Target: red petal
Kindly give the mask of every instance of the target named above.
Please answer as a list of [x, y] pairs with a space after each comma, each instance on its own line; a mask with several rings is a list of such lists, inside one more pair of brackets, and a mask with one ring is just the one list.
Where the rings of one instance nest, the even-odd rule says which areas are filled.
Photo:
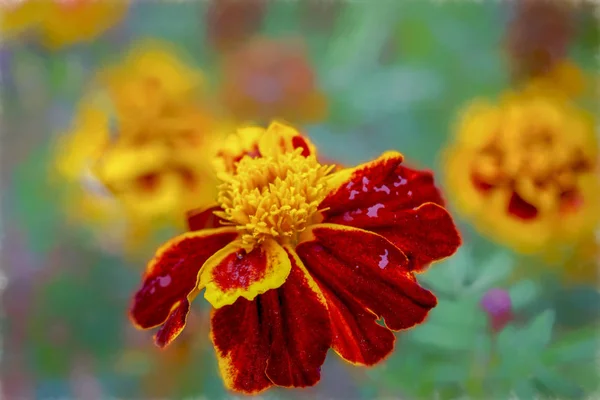
[[386, 206], [378, 204], [365, 210], [359, 209], [349, 214], [328, 219], [330, 222], [370, 230], [383, 236], [404, 252], [410, 261], [410, 269], [418, 271], [427, 267], [431, 262], [442, 259], [451, 255], [457, 250], [461, 243], [460, 235], [451, 217], [445, 209], [436, 204], [427, 203], [415, 209], [400, 211], [388, 210]]
[[561, 213], [567, 213], [574, 212], [580, 209], [584, 204], [584, 198], [582, 194], [576, 190], [565, 191], [565, 192], [561, 193], [560, 198], [560, 204], [559, 209]]
[[172, 312], [174, 306], [187, 298], [188, 294], [196, 287], [198, 273], [205, 261], [217, 251], [235, 239], [238, 235], [236, 231], [229, 228], [222, 228], [213, 230], [186, 233], [171, 240], [158, 250], [154, 258], [149, 264], [143, 279], [142, 286], [136, 294], [130, 311], [130, 315], [134, 323], [142, 329], [148, 329], [164, 323]]
[[376, 364], [390, 354], [394, 348], [395, 336], [389, 329], [377, 323], [377, 316], [363, 306], [349, 293], [334, 294], [322, 281], [318, 283], [326, 299], [331, 321], [331, 328], [333, 336], [332, 348], [343, 358], [348, 361], [357, 364], [370, 366]]
[[495, 188], [495, 186], [478, 177], [475, 173], [471, 175], [471, 180], [476, 189], [483, 194], [488, 194], [491, 190]]
[[490, 315], [489, 320], [491, 330], [495, 333], [499, 332], [509, 323], [514, 320], [514, 316], [511, 310], [507, 312], [496, 315]]
[[371, 269], [375, 269], [376, 272], [384, 271], [390, 268], [404, 273], [408, 272], [409, 261], [405, 254], [393, 244], [385, 238], [381, 236], [368, 231], [356, 228], [332, 224], [318, 224], [308, 230], [317, 241], [323, 246], [327, 248], [331, 248], [337, 258], [350, 265], [358, 266], [364, 265]]
[[274, 384], [287, 387], [305, 387], [315, 385], [320, 379], [320, 369], [326, 357], [327, 352], [331, 345], [332, 335], [329, 317], [325, 302], [316, 284], [307, 274], [296, 255], [288, 251], [292, 264], [292, 269], [288, 278], [283, 286], [277, 290], [271, 290], [260, 297], [264, 305], [265, 317], [271, 326], [271, 351], [266, 372]]
[[252, 302], [241, 298], [231, 305], [214, 310], [211, 319], [211, 337], [217, 354], [219, 366], [226, 388], [247, 394], [257, 394], [273, 385], [265, 372], [270, 349], [269, 344], [269, 325], [263, 321], [261, 301], [260, 296]]
[[[315, 240], [302, 243], [297, 247], [298, 253], [312, 275], [343, 301], [353, 296], [364, 308], [372, 311], [378, 316], [384, 318], [386, 324], [392, 331], [408, 328], [423, 321], [429, 310], [436, 305], [436, 298], [428, 291], [420, 287], [410, 272], [401, 267], [404, 261], [392, 244], [386, 240], [372, 233], [342, 226], [336, 227], [329, 224], [325, 226], [316, 225], [312, 230]], [[366, 253], [364, 248], [371, 248]]]
[[324, 361], [331, 342], [331, 333], [328, 313], [322, 297], [311, 286], [311, 280], [294, 259], [292, 270], [286, 282], [283, 286], [260, 295], [252, 302], [241, 298], [231, 305], [215, 310], [213, 314], [211, 336], [217, 352], [220, 369], [227, 388], [247, 394], [255, 394], [266, 389], [274, 384], [282, 386], [304, 387], [314, 385], [320, 378], [320, 368]]
[[319, 206], [320, 209], [329, 208], [324, 213], [324, 223], [350, 216], [358, 210], [365, 212], [370, 208], [382, 204], [388, 211], [395, 211], [413, 208], [427, 202], [444, 205], [439, 190], [435, 187], [432, 173], [425, 171], [416, 171], [401, 165], [402, 157], [398, 152], [390, 155], [385, 155], [374, 161], [357, 168], [352, 174], [349, 179], [344, 181], [338, 188], [330, 193]]
[[215, 215], [214, 214], [215, 211], [222, 211], [221, 207], [217, 205], [212, 205], [214, 206], [200, 208], [188, 211], [186, 215], [187, 215], [188, 228], [191, 231], [206, 229], [223, 227], [223, 220]]
[[304, 137], [300, 135], [299, 135], [292, 137], [292, 146], [294, 149], [301, 148], [303, 149], [301, 156], [307, 157], [312, 154], [308, 143]]
[[304, 136], [295, 128], [280, 121], [272, 121], [269, 125], [264, 135], [259, 139], [258, 146], [260, 154], [264, 156], [273, 156], [293, 151], [297, 149], [302, 149], [302, 155], [306, 157], [316, 152], [315, 147], [306, 136]]
[[190, 304], [188, 300], [184, 299], [175, 307], [165, 322], [155, 336], [155, 342], [159, 347], [164, 348], [170, 344], [181, 332], [184, 328], [186, 324], [186, 319], [189, 312]]
[[[411, 269], [422, 270], [432, 261], [449, 256], [454, 253], [460, 244], [460, 237], [449, 214], [440, 206], [444, 204], [429, 172], [417, 171], [401, 166], [402, 156], [398, 153], [385, 153], [378, 159], [354, 170], [349, 177], [321, 203], [320, 208], [328, 208], [323, 214], [325, 223], [334, 223], [368, 229], [384, 236], [406, 253], [412, 264]], [[344, 177], [342, 170], [339, 176]], [[407, 227], [402, 225], [408, 221]]]
[[261, 247], [257, 247], [248, 254], [242, 249], [228, 255], [213, 269], [213, 279], [218, 288], [225, 290], [239, 288], [247, 289], [250, 284], [263, 279], [266, 273], [267, 265], [267, 258], [266, 253]]
[[527, 202], [515, 192], [513, 192], [509, 202], [508, 208], [508, 212], [512, 215], [524, 220], [529, 220], [534, 219], [538, 216], [538, 211], [536, 207]]

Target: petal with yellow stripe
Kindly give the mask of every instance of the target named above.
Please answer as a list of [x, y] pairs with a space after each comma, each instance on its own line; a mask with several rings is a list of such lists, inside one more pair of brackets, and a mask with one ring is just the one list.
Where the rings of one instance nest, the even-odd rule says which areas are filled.
[[286, 281], [291, 269], [291, 263], [285, 250], [274, 239], [267, 239], [249, 252], [245, 250], [240, 241], [232, 242], [208, 259], [200, 277], [199, 288], [206, 288], [205, 297], [215, 308], [231, 305], [240, 297], [252, 300], [258, 295], [279, 287]]
[[285, 284], [276, 291], [270, 291], [261, 296], [270, 326], [271, 350], [267, 365], [266, 374], [275, 385], [286, 387], [305, 387], [315, 385], [320, 379], [320, 370], [332, 341], [332, 334], [330, 321], [325, 299], [316, 283], [310, 276], [296, 253], [293, 249], [286, 247], [286, 251], [292, 264], [291, 272]]
[[292, 267], [288, 278], [282, 286], [259, 295], [252, 301], [241, 298], [231, 305], [227, 305], [215, 310], [212, 315], [211, 324], [211, 336], [217, 355], [220, 372], [228, 389], [247, 394], [257, 394], [274, 385], [286, 387], [305, 387], [315, 385], [320, 379], [320, 370], [332, 341], [332, 335], [330, 322], [325, 301], [317, 284], [311, 279], [294, 250], [286, 246], [285, 250], [291, 262]]

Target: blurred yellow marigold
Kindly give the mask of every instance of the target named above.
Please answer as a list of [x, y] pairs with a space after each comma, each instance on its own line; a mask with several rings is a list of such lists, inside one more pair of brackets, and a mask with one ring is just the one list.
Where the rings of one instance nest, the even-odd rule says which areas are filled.
[[126, 236], [133, 241], [142, 240], [154, 229], [164, 226], [184, 226], [186, 210], [204, 205], [204, 200], [212, 199], [216, 193], [211, 162], [218, 136], [214, 115], [200, 99], [202, 92], [202, 77], [175, 57], [168, 48], [156, 43], [135, 49], [122, 65], [102, 71], [92, 94], [83, 100], [72, 132], [63, 137], [57, 151], [57, 170], [62, 178], [73, 184], [75, 194], [69, 196], [73, 216], [91, 223], [127, 223]]
[[455, 205], [484, 233], [522, 253], [546, 252], [558, 244], [573, 245], [591, 232], [598, 222], [600, 202], [600, 185], [596, 171], [598, 163], [598, 145], [592, 116], [579, 109], [564, 96], [530, 88], [522, 92], [506, 94], [497, 105], [478, 100], [467, 107], [462, 115], [453, 139], [444, 156], [444, 166], [449, 194]]
[[586, 89], [589, 93], [592, 86], [589, 77], [576, 65], [568, 60], [562, 60], [546, 72], [538, 75], [526, 82], [524, 90], [553, 95], [564, 96], [574, 98], [587, 94]]
[[0, 3], [1, 12], [0, 17], [0, 29], [5, 36], [17, 36], [28, 31], [38, 34], [43, 44], [50, 49], [56, 49], [76, 43], [91, 40], [118, 22], [124, 16], [129, 0], [110, 0], [106, 1], [90, 0], [5, 0]]

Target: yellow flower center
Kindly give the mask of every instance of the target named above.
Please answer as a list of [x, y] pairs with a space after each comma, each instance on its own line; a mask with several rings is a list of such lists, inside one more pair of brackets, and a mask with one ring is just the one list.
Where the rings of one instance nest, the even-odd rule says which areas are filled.
[[318, 211], [318, 206], [328, 193], [327, 176], [334, 167], [320, 165], [314, 156], [303, 157], [301, 148], [293, 152], [280, 154], [274, 157], [253, 158], [247, 155], [239, 161], [234, 175], [224, 174], [220, 177], [224, 182], [220, 188], [218, 200], [223, 210], [216, 215], [228, 221], [242, 232], [243, 245], [249, 250], [268, 237], [276, 238], [279, 242], [292, 242], [297, 240], [297, 235], [313, 222]]
[[555, 132], [549, 131], [535, 131], [533, 132], [521, 132], [521, 136], [516, 140], [508, 143], [498, 140], [484, 149], [475, 159], [474, 167], [477, 178], [484, 183], [492, 186], [507, 185], [529, 203], [541, 209], [552, 209], [558, 206], [561, 196], [575, 190], [577, 175], [589, 169], [590, 161], [586, 160], [581, 149], [566, 142]]

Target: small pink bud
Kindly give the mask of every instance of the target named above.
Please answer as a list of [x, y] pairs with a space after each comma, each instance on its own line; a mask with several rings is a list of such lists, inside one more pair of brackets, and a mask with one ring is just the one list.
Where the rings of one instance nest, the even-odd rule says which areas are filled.
[[500, 332], [506, 324], [507, 324], [513, 319], [512, 304], [509, 294], [506, 290], [494, 288], [487, 291], [482, 298], [480, 302], [480, 305], [484, 311], [488, 314], [492, 332]]

